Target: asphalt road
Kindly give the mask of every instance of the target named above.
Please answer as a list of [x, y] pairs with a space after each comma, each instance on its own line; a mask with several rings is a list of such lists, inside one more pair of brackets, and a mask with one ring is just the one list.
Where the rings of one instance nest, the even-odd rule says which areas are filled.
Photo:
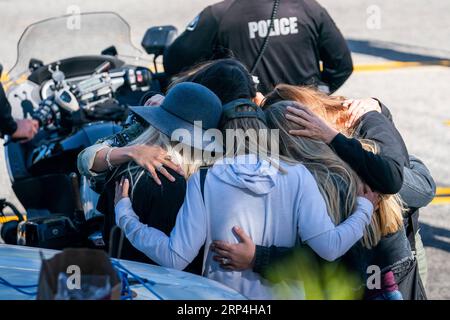
[[[327, 8], [344, 34], [353, 52], [356, 71], [338, 93], [351, 97], [378, 97], [392, 109], [395, 122], [406, 142], [410, 153], [420, 157], [429, 167], [439, 187], [450, 187], [450, 82], [450, 68], [443, 66], [427, 66], [409, 67], [404, 63], [435, 61], [450, 59], [450, 28], [448, 17], [450, 2], [438, 0], [421, 1], [417, 0], [321, 0], [322, 4]], [[169, 0], [140, 0], [88, 1], [64, 0], [60, 1], [36, 0], [32, 2], [24, 0], [0, 0], [0, 40], [0, 60], [7, 70], [15, 62], [15, 47], [20, 34], [27, 25], [38, 20], [66, 13], [68, 5], [78, 5], [82, 11], [117, 11], [131, 24], [133, 41], [138, 45], [146, 29], [153, 25], [173, 24], [182, 30], [201, 8], [217, 1]], [[421, 230], [428, 258], [429, 275], [427, 287], [429, 299], [450, 299], [450, 201], [439, 204], [432, 204], [421, 211]], [[0, 196], [14, 199], [3, 163], [3, 150], [0, 146]], [[391, 60], [402, 63], [391, 64]]]

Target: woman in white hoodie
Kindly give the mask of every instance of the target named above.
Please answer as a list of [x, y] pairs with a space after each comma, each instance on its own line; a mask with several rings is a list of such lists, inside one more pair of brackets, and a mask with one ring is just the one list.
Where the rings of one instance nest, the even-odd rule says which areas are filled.
[[[357, 197], [354, 213], [336, 227], [330, 218], [325, 202], [312, 175], [303, 165], [274, 161], [272, 156], [263, 156], [253, 150], [268, 150], [264, 139], [245, 139], [233, 137], [233, 150], [209, 169], [202, 187], [200, 172], [189, 178], [185, 200], [178, 214], [176, 224], [169, 237], [160, 231], [142, 224], [133, 210], [128, 194], [128, 183], [125, 179], [118, 186], [116, 192], [116, 222], [133, 245], [162, 266], [183, 269], [192, 261], [204, 244], [207, 249], [213, 240], [239, 242], [231, 233], [233, 226], [238, 225], [259, 245], [268, 246], [272, 245], [290, 247], [301, 241], [310, 246], [318, 255], [327, 260], [334, 260], [342, 255], [363, 236], [364, 229], [370, 222], [377, 195], [367, 189], [361, 197]], [[233, 288], [252, 299], [269, 299], [274, 297], [271, 285], [258, 274], [250, 270], [240, 271], [230, 271], [222, 269], [217, 262], [213, 260], [213, 253], [205, 248], [203, 275]], [[223, 129], [250, 131], [263, 129], [267, 130], [261, 110], [250, 101], [241, 99], [225, 104], [223, 114], [224, 124]]]

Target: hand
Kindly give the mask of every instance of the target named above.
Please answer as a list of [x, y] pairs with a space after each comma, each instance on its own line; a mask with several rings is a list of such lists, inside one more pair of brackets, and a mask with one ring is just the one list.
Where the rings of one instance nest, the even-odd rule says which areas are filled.
[[214, 260], [219, 262], [221, 267], [225, 269], [230, 270], [242, 271], [253, 267], [255, 257], [256, 247], [252, 240], [242, 229], [238, 227], [234, 227], [233, 232], [237, 235], [241, 242], [237, 244], [232, 244], [222, 241], [214, 241], [211, 245], [211, 250], [217, 254], [217, 255], [213, 257]]
[[35, 120], [27, 119], [24, 119], [20, 120], [16, 120], [17, 126], [17, 130], [10, 136], [14, 139], [24, 139], [21, 143], [29, 141], [35, 136], [39, 129], [39, 123]]
[[144, 106], [158, 106], [162, 104], [165, 98], [164, 96], [159, 94], [155, 94], [145, 102]]
[[262, 93], [258, 91], [256, 94], [256, 95], [253, 99], [253, 101], [256, 105], [261, 106], [262, 102], [264, 101], [265, 97]]
[[349, 117], [345, 125], [348, 128], [352, 128], [363, 115], [369, 112], [374, 111], [381, 113], [381, 107], [378, 101], [369, 97], [368, 99], [351, 99], [343, 101], [343, 106], [348, 108]]
[[167, 153], [167, 151], [158, 146], [151, 146], [143, 144], [141, 145], [135, 145], [129, 147], [129, 155], [133, 161], [137, 163], [140, 166], [148, 170], [155, 182], [159, 185], [161, 185], [161, 182], [157, 174], [157, 170], [168, 179], [174, 183], [175, 179], [163, 166], [170, 168], [175, 171], [184, 176], [185, 175], [181, 167], [173, 162], [171, 158]]
[[129, 181], [123, 177], [122, 177], [120, 181], [121, 182], [116, 182], [115, 193], [114, 202], [115, 207], [119, 201], [125, 198], [128, 198], [129, 196]]
[[298, 106], [294, 107], [288, 107], [287, 110], [286, 119], [287, 119], [305, 128], [304, 129], [298, 130], [291, 130], [288, 132], [292, 135], [306, 137], [319, 140], [329, 144], [339, 132], [328, 124], [327, 122], [319, 117], [307, 108], [302, 106]]
[[362, 184], [362, 185], [359, 189], [358, 188], [357, 195], [363, 197], [367, 199], [372, 203], [375, 212], [377, 210], [379, 205], [380, 199], [380, 194], [377, 192], [372, 191], [372, 190], [368, 185], [364, 184]]

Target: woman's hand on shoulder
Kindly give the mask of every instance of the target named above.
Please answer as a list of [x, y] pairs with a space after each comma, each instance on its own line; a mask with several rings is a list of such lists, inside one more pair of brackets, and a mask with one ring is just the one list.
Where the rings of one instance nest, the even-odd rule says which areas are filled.
[[342, 105], [348, 109], [347, 110], [349, 117], [346, 123], [346, 128], [352, 128], [358, 121], [361, 117], [369, 112], [374, 111], [381, 113], [381, 108], [380, 103], [376, 100], [372, 98], [368, 98], [366, 99], [353, 99], [345, 100]]
[[163, 95], [159, 94], [155, 94], [145, 102], [144, 106], [160, 106], [163, 102], [165, 98]]
[[122, 177], [119, 183], [116, 181], [115, 193], [114, 202], [115, 207], [119, 201], [125, 198], [128, 198], [129, 196], [129, 180]]
[[159, 185], [161, 185], [161, 182], [158, 176], [157, 172], [159, 172], [163, 175], [170, 181], [174, 182], [175, 178], [167, 171], [165, 167], [170, 168], [175, 171], [181, 175], [185, 175], [180, 165], [175, 164], [172, 159], [167, 153], [168, 152], [159, 146], [148, 145], [144, 144], [137, 144], [129, 147], [129, 157], [140, 166], [148, 170], [150, 173], [154, 181]]
[[361, 184], [359, 188], [358, 187], [357, 195], [365, 198], [371, 202], [375, 212], [378, 208], [379, 204], [381, 197], [380, 199], [380, 195], [378, 192], [374, 191], [366, 184]]

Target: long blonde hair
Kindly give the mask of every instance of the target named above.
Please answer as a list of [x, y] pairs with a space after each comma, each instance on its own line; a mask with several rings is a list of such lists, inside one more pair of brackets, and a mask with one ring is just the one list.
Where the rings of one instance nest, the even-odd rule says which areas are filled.
[[[286, 108], [280, 105], [275, 107], [270, 105], [278, 101], [289, 100], [301, 103], [346, 135], [350, 136], [354, 133], [353, 129], [347, 130], [344, 125], [349, 116], [342, 104], [344, 97], [331, 97], [310, 88], [285, 85], [278, 85], [273, 92], [267, 95], [264, 105], [269, 127], [280, 129], [280, 153], [285, 157], [284, 161], [297, 161], [305, 165], [313, 175], [325, 200], [329, 214], [336, 225], [347, 218], [355, 209], [357, 190], [362, 187], [362, 182], [356, 173], [352, 170], [348, 164], [338, 157], [328, 145], [320, 141], [308, 138], [293, 136], [289, 134], [289, 130], [297, 129], [301, 127], [285, 118]], [[367, 248], [374, 247], [382, 237], [397, 231], [404, 225], [402, 215], [404, 211], [400, 197], [396, 195], [381, 195], [378, 210], [372, 216], [371, 224], [367, 227], [362, 240], [363, 245]], [[369, 140], [360, 140], [364, 149], [374, 153], [378, 152], [376, 144]]]

